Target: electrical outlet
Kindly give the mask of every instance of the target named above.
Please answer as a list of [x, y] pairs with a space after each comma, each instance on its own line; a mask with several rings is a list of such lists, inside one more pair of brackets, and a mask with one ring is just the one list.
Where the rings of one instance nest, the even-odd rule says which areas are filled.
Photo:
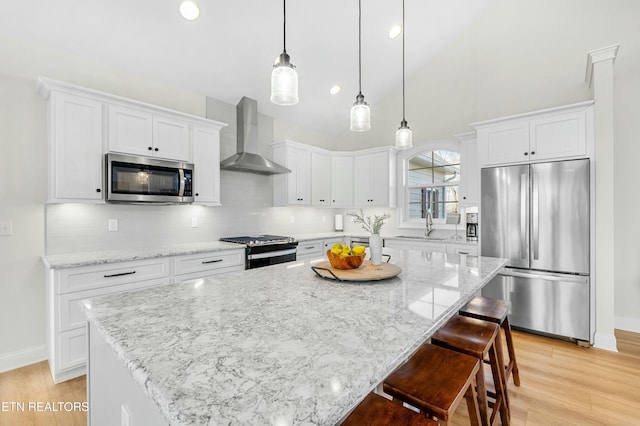
[[4, 221], [0, 221], [0, 236], [11, 236], [12, 234], [12, 221], [8, 220], [2, 220]]
[[197, 228], [198, 226], [198, 218], [196, 217], [192, 217], [191, 220], [191, 227], [193, 228]]
[[112, 232], [118, 231], [118, 220], [116, 219], [109, 219], [108, 224], [108, 229], [111, 233]]
[[289, 220], [290, 224], [294, 224], [295, 222], [295, 218], [294, 216], [290, 216]]
[[326, 216], [323, 215], [322, 218], [322, 222], [325, 223], [326, 223]]

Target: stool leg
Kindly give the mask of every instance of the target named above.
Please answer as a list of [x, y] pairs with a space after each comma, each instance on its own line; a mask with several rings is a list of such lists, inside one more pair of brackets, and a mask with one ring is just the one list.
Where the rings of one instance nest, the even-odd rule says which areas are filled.
[[499, 410], [502, 423], [502, 426], [510, 426], [510, 420], [509, 405], [504, 382], [504, 368], [502, 360], [502, 354], [499, 348], [500, 341], [497, 339], [494, 343], [489, 351], [489, 355], [492, 367], [492, 375], [496, 392], [496, 400], [495, 404], [499, 406]]
[[505, 338], [509, 355], [509, 372], [513, 374], [513, 378], [515, 386], [520, 386], [520, 382], [519, 371], [517, 364], [511, 329], [508, 318], [507, 316], [500, 326], [503, 328], [505, 334]]
[[477, 399], [479, 407], [480, 416], [483, 426], [489, 426], [490, 424], [488, 412], [488, 405], [486, 385], [485, 382], [483, 365], [484, 364], [480, 363], [480, 367], [476, 376], [477, 395]]
[[501, 340], [501, 334], [500, 332], [496, 334], [496, 339], [494, 343], [494, 347], [496, 351], [497, 363], [500, 372], [500, 376], [502, 385], [503, 397], [505, 401], [507, 411], [508, 413], [510, 409], [509, 396], [508, 398], [506, 376], [504, 362], [503, 348]]
[[[473, 380], [466, 390], [465, 394], [465, 398], [468, 410], [471, 426], [480, 426], [481, 422], [481, 418], [478, 401], [478, 396], [475, 388], [476, 386], [476, 380]], [[483, 364], [480, 364], [481, 369]]]

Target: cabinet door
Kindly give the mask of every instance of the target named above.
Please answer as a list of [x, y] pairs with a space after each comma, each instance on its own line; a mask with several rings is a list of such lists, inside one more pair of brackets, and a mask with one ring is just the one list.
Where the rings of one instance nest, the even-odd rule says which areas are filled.
[[480, 167], [478, 159], [478, 148], [475, 139], [471, 140], [466, 140], [461, 142], [461, 178], [459, 187], [460, 193], [459, 202], [463, 204], [478, 204], [480, 191]]
[[359, 206], [385, 206], [389, 205], [389, 164], [388, 153], [382, 152], [383, 153], [367, 154], [355, 157], [354, 162], [354, 175], [353, 179], [354, 183], [355, 204]]
[[354, 161], [353, 156], [349, 155], [350, 156], [332, 156], [331, 161], [331, 195], [332, 207], [352, 207], [354, 204], [354, 182]]
[[220, 205], [220, 130], [216, 128], [211, 128], [200, 126], [193, 126], [192, 131], [193, 152], [194, 166], [194, 192], [195, 204], [212, 205]]
[[130, 154], [151, 156], [153, 153], [153, 136], [152, 115], [146, 112], [119, 106], [109, 105], [108, 142], [109, 151]]
[[311, 166], [311, 156], [309, 151], [291, 147], [287, 147], [287, 162], [286, 166], [293, 171], [288, 176], [288, 204], [293, 205], [310, 205], [310, 188]]
[[569, 113], [559, 114], [532, 120], [530, 123], [530, 156], [532, 161], [582, 156], [586, 155], [587, 151], [586, 136], [586, 120], [584, 111]]
[[103, 134], [102, 103], [81, 97], [57, 92], [52, 92], [49, 105], [50, 123], [49, 159], [50, 165], [49, 192], [48, 196], [49, 202], [62, 202], [97, 201], [102, 200], [103, 171], [102, 138]]
[[187, 122], [169, 117], [158, 115], [153, 115], [153, 156], [162, 158], [185, 161], [191, 161], [191, 156], [189, 140], [189, 127]]
[[327, 206], [331, 205], [332, 163], [330, 155], [314, 152], [311, 155], [311, 204], [315, 206]]
[[486, 166], [530, 161], [529, 160], [529, 122], [525, 121], [490, 126], [478, 129], [478, 143], [481, 166]]
[[305, 259], [315, 257], [322, 257], [324, 246], [323, 240], [309, 240], [305, 241], [299, 242], [297, 249], [297, 259]]

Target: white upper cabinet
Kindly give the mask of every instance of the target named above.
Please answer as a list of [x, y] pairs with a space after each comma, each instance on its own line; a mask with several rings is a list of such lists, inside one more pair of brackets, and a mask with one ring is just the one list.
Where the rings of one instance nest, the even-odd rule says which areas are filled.
[[479, 204], [480, 198], [480, 167], [478, 159], [478, 148], [475, 131], [465, 134], [457, 135], [461, 144], [460, 152], [461, 156], [461, 177], [459, 187], [459, 197], [458, 201], [462, 204], [475, 205]]
[[220, 200], [220, 133], [221, 127], [194, 125], [192, 129], [192, 143], [194, 162], [194, 204], [217, 206], [221, 205]]
[[332, 159], [330, 155], [318, 152], [311, 152], [311, 204], [314, 206], [324, 207], [332, 205]]
[[48, 101], [49, 175], [48, 203], [71, 202], [104, 202], [104, 155], [108, 152], [113, 152], [191, 162], [192, 150], [197, 153], [194, 180], [195, 191], [199, 193], [194, 203], [209, 205], [220, 205], [219, 154], [219, 131], [227, 124], [120, 97], [58, 81], [40, 77], [38, 81], [38, 91]]
[[184, 161], [190, 161], [191, 157], [189, 146], [189, 122], [161, 115], [138, 109], [114, 105], [109, 105], [109, 112], [108, 141], [109, 151]]
[[375, 206], [391, 206], [395, 204], [395, 152], [393, 148], [379, 148], [356, 152], [330, 151], [292, 141], [284, 141], [272, 144], [274, 160], [292, 170], [291, 174], [274, 175], [274, 206], [299, 205], [340, 208]]
[[191, 154], [189, 136], [189, 123], [185, 121], [161, 115], [153, 115], [153, 155], [162, 158], [186, 161], [190, 161], [192, 157]]
[[590, 101], [496, 120], [473, 124], [477, 131], [480, 165], [484, 167], [498, 165], [584, 157], [589, 155], [589, 143], [593, 126], [593, 102]]
[[311, 151], [303, 145], [293, 142], [287, 141], [274, 144], [273, 149], [273, 158], [276, 163], [283, 165], [291, 170], [291, 173], [279, 174], [273, 175], [274, 183], [274, 206], [297, 205], [311, 205]]
[[395, 174], [391, 169], [395, 163], [395, 157], [390, 150], [386, 149], [383, 152], [363, 153], [359, 154], [354, 157], [354, 174], [353, 179], [354, 185], [355, 205], [360, 207], [375, 206], [389, 206], [395, 204], [395, 183], [390, 180]]
[[49, 182], [48, 203], [73, 202], [100, 202], [103, 198], [103, 124], [102, 103], [94, 100], [66, 93], [52, 91], [48, 99], [48, 111], [49, 133], [48, 143], [49, 157]]
[[354, 172], [354, 157], [352, 154], [342, 155], [336, 153], [331, 156], [331, 172], [330, 176], [331, 184], [331, 203], [332, 207], [352, 207], [354, 204], [353, 200], [354, 186], [353, 182]]

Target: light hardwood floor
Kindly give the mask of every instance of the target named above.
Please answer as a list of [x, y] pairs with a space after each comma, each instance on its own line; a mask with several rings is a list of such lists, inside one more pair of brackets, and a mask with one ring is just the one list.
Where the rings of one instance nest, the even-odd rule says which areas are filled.
[[[630, 425], [640, 425], [640, 334], [616, 331], [619, 352], [615, 353], [594, 348], [583, 348], [571, 343], [514, 331], [515, 344], [521, 379], [521, 386], [516, 388], [511, 381], [508, 388], [511, 401], [511, 420], [513, 425], [545, 425], [610, 425], [615, 426]], [[55, 386], [51, 379], [46, 361], [23, 368], [0, 374], [0, 404], [10, 402], [86, 402], [86, 385], [85, 376]], [[29, 412], [3, 411], [0, 405], [0, 426], [32, 425], [56, 425], [65, 426], [86, 424], [86, 412]], [[469, 425], [465, 407], [462, 403], [453, 419], [453, 425]]]

